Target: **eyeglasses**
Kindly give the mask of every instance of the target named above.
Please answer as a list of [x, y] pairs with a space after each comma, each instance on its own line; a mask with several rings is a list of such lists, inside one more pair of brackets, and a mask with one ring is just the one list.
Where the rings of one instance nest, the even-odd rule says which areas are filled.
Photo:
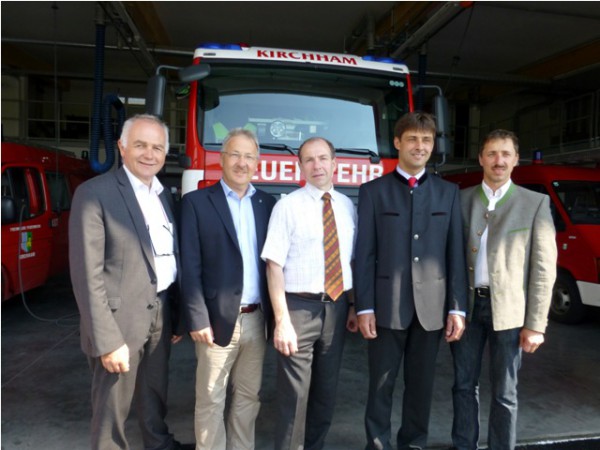
[[169, 223], [168, 225], [154, 226], [147, 225], [148, 230], [150, 235], [153, 252], [155, 257], [171, 256], [174, 254], [173, 247], [173, 237], [172, 224]]
[[242, 154], [235, 152], [231, 152], [223, 151], [222, 153], [226, 154], [227, 155], [234, 161], [240, 161], [242, 158], [245, 162], [249, 163], [253, 163], [257, 161], [258, 160], [258, 156], [249, 154]]

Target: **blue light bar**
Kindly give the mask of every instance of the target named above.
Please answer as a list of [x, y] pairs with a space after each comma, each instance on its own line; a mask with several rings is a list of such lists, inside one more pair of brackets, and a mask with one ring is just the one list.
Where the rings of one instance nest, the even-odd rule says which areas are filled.
[[242, 50], [242, 47], [238, 44], [230, 44], [210, 43], [203, 43], [199, 45], [199, 48], [205, 48], [219, 50]]
[[403, 62], [390, 57], [380, 57], [372, 55], [366, 55], [361, 57], [365, 61], [372, 62], [376, 62], [392, 64], [404, 64]]

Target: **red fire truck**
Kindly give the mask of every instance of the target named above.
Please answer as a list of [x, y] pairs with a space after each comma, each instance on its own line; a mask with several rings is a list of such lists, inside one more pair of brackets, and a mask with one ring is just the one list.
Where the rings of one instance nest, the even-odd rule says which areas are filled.
[[[600, 171], [597, 169], [537, 164], [515, 167], [511, 179], [518, 185], [549, 195], [551, 200], [551, 208], [557, 233], [556, 238], [558, 250], [558, 271], [549, 315], [553, 320], [566, 323], [578, 323], [585, 317], [587, 307], [600, 307]], [[482, 179], [481, 171], [445, 176], [447, 180], [456, 182], [463, 188], [480, 183]]]
[[2, 269], [2, 301], [20, 293], [44, 284], [49, 277], [65, 272], [68, 268], [68, 219], [72, 195], [76, 187], [86, 179], [93, 176], [88, 161], [76, 158], [73, 154], [59, 150], [39, 148], [16, 143], [2, 142], [1, 202], [2, 212], [2, 245], [1, 249]]
[[[298, 147], [304, 140], [313, 136], [326, 137], [336, 148], [338, 166], [334, 181], [337, 188], [351, 197], [356, 197], [357, 186], [392, 170], [396, 164], [397, 152], [393, 147], [393, 127], [398, 118], [414, 109], [410, 75], [407, 66], [389, 58], [229, 45], [210, 44], [197, 47], [194, 56], [194, 65], [180, 71], [180, 79], [190, 82], [185, 156], [183, 163], [182, 193], [213, 184], [220, 179], [219, 152], [223, 138], [231, 128], [240, 127], [255, 131], [261, 146], [261, 160], [253, 181], [266, 191], [276, 194], [286, 193], [303, 184], [297, 162]], [[165, 84], [164, 77], [157, 75], [148, 87], [147, 112], [162, 116], [162, 92]], [[434, 103], [443, 107], [444, 101], [440, 94]]]

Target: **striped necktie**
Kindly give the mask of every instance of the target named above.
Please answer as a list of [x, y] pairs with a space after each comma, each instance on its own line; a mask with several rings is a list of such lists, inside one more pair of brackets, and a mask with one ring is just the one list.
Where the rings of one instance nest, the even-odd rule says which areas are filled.
[[343, 291], [343, 279], [339, 248], [339, 244], [337, 230], [331, 202], [331, 193], [325, 193], [322, 197], [324, 201], [323, 208], [324, 243], [325, 265], [325, 292], [333, 301], [337, 300]]

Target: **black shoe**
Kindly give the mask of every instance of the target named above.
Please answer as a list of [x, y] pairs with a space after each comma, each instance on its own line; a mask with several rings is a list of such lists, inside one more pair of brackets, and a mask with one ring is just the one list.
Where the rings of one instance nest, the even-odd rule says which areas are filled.
[[172, 450], [195, 450], [195, 444], [183, 444], [177, 441], [174, 441], [174, 446], [173, 444]]

